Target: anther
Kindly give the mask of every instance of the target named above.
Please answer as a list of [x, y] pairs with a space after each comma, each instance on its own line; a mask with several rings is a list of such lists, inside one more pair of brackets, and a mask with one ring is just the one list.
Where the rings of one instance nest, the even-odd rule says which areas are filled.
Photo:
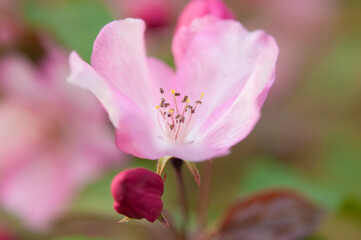
[[182, 94], [178, 93], [175, 93], [175, 96], [180, 96]]
[[160, 88], [159, 90], [162, 95], [164, 92], [163, 88]]
[[202, 104], [202, 102], [201, 101], [197, 101], [194, 103], [198, 104]]
[[188, 98], [187, 94], [185, 97], [184, 95], [184, 99], [183, 97], [182, 103], [186, 102]]
[[177, 114], [179, 114], [179, 111], [176, 98], [176, 94], [175, 96], [176, 93], [174, 89], [172, 89], [171, 92], [172, 92], [175, 105]]
[[164, 106], [164, 108], [166, 108], [170, 106], [170, 104], [169, 103], [165, 103]]

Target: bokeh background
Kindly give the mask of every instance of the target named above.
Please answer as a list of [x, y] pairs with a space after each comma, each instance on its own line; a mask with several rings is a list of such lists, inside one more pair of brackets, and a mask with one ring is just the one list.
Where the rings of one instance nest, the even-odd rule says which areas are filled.
[[[109, 188], [112, 178], [124, 168], [140, 166], [155, 170], [156, 162], [123, 155], [115, 149], [111, 126], [94, 97], [67, 84], [65, 79], [68, 72], [67, 55], [71, 50], [77, 50], [84, 59], [89, 60], [93, 42], [101, 27], [112, 20], [127, 17], [140, 17], [146, 19], [148, 26], [146, 37], [148, 54], [159, 58], [173, 66], [170, 46], [177, 15], [188, 1], [182, 0], [155, 1], [145, 0], [52, 0], [0, 0], [0, 239], [48, 239], [76, 235], [97, 237], [107, 239], [167, 239], [167, 229], [158, 223], [152, 225], [144, 221], [121, 225], [115, 224], [121, 217], [113, 211]], [[250, 136], [234, 147], [231, 155], [214, 160], [212, 165], [198, 164], [201, 174], [212, 168], [208, 221], [212, 226], [232, 202], [241, 197], [254, 192], [275, 187], [289, 187], [302, 193], [326, 211], [326, 217], [317, 231], [310, 239], [318, 240], [361, 239], [361, 0], [228, 0], [227, 3], [244, 26], [250, 30], [263, 29], [276, 38], [280, 48], [276, 81], [263, 108], [261, 119]], [[167, 178], [163, 200], [168, 211], [173, 213], [175, 223], [180, 217], [172, 169], [167, 165]], [[184, 170], [193, 219], [202, 204], [198, 188], [190, 174]]]

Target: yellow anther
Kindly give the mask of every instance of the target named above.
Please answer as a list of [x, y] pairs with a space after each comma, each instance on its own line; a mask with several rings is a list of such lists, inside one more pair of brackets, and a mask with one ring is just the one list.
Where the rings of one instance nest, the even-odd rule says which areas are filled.
[[170, 109], [169, 112], [171, 114], [173, 114], [174, 110], [172, 109]]
[[171, 90], [172, 94], [175, 94], [175, 90], [173, 89]]
[[201, 94], [201, 97], [203, 97], [205, 93], [203, 91]]
[[155, 105], [156, 109], [157, 109], [161, 108], [157, 105], [156, 107]]
[[190, 101], [190, 99], [187, 99], [186, 102], [189, 103]]

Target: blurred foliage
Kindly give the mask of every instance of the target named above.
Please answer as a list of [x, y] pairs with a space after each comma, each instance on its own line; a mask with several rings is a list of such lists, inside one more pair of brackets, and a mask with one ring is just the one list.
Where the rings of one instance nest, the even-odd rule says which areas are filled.
[[93, 43], [99, 31], [104, 25], [112, 20], [111, 16], [105, 5], [101, 1], [91, 0], [59, 0], [55, 1], [29, 1], [25, 8], [26, 14], [30, 22], [37, 27], [42, 27], [52, 33], [71, 50], [76, 50], [85, 60], [89, 61]]
[[70, 237], [64, 237], [52, 239], [55, 240], [108, 240], [104, 238], [91, 238], [80, 236], [74, 236]]
[[[304, 80], [295, 91], [289, 94], [292, 98], [286, 101], [286, 107], [278, 118], [291, 115], [294, 110], [304, 113], [304, 120], [312, 123], [322, 136], [320, 143], [314, 146], [315, 151], [296, 158], [282, 159], [271, 149], [263, 152], [264, 147], [257, 143], [257, 136], [251, 134], [247, 140], [238, 145], [232, 155], [226, 158], [216, 160], [210, 200], [210, 218], [213, 223], [227, 206], [236, 197], [241, 197], [263, 189], [284, 187], [298, 190], [329, 211], [329, 217], [322, 227], [319, 233], [306, 240], [361, 239], [361, 187], [359, 187], [361, 166], [360, 103], [361, 85], [360, 76], [361, 48], [360, 50], [361, 34], [359, 25], [360, 15], [360, 1], [354, 0], [340, 3], [340, 8], [343, 13], [336, 29], [334, 38], [328, 51], [315, 66], [309, 69]], [[101, 27], [113, 19], [104, 2], [95, 0], [65, 0], [47, 1], [32, 0], [27, 2], [24, 10], [27, 18], [32, 27], [49, 32], [62, 44], [70, 50], [76, 50], [85, 60], [89, 61], [94, 40]], [[113, 201], [109, 190], [111, 181], [120, 170], [113, 170], [104, 177], [85, 188], [72, 206], [72, 210], [64, 221], [77, 222], [70, 217], [83, 213], [95, 214], [93, 226], [101, 226], [100, 222], [113, 223], [122, 217], [113, 211]], [[177, 224], [180, 217], [173, 172], [170, 166], [166, 166], [167, 180], [165, 184], [164, 205], [174, 213], [174, 219]], [[198, 189], [190, 173], [183, 168], [186, 178], [187, 190], [192, 211], [195, 213]], [[156, 162], [147, 160], [135, 159], [130, 167], [142, 167], [155, 170]], [[73, 236], [59, 238], [55, 240], [87, 240], [91, 238]], [[280, 106], [267, 106], [267, 112], [275, 114], [280, 112]], [[174, 65], [171, 55], [162, 54], [161, 58]], [[108, 228], [126, 232], [123, 228], [115, 224]], [[255, 145], [250, 147], [259, 151], [247, 150], [249, 142]], [[260, 124], [269, 120], [265, 114]], [[110, 217], [106, 222], [102, 217]], [[83, 232], [78, 228], [73, 232]], [[126, 226], [131, 230], [132, 223]]]
[[268, 156], [261, 156], [251, 160], [254, 161], [247, 166], [247, 173], [240, 187], [240, 195], [243, 196], [255, 192], [255, 191], [273, 187], [280, 188], [288, 188], [297, 190], [305, 194], [313, 200], [323, 206], [325, 206], [330, 209], [334, 209], [338, 204], [341, 197], [339, 193], [335, 193], [331, 190], [321, 184], [322, 183], [317, 184], [317, 181], [303, 172], [290, 166], [288, 166], [277, 161]]

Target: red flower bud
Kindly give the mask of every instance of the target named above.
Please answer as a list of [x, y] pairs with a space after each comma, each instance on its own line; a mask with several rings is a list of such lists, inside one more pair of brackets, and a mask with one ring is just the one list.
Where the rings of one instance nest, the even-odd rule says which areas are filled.
[[160, 176], [153, 172], [143, 168], [136, 168], [134, 169], [130, 169], [119, 173], [113, 180], [111, 186], [111, 192], [114, 199], [114, 208], [117, 212], [130, 218], [139, 219], [144, 218], [152, 222], [156, 220], [162, 212], [163, 204], [161, 197], [163, 195], [164, 185], [162, 178]]
[[208, 15], [212, 15], [219, 18], [224, 19], [233, 19], [236, 17], [233, 13], [226, 5], [222, 0], [193, 0], [188, 3], [188, 4], [181, 13], [179, 17], [176, 29], [180, 28], [182, 26], [189, 26], [194, 19]]

